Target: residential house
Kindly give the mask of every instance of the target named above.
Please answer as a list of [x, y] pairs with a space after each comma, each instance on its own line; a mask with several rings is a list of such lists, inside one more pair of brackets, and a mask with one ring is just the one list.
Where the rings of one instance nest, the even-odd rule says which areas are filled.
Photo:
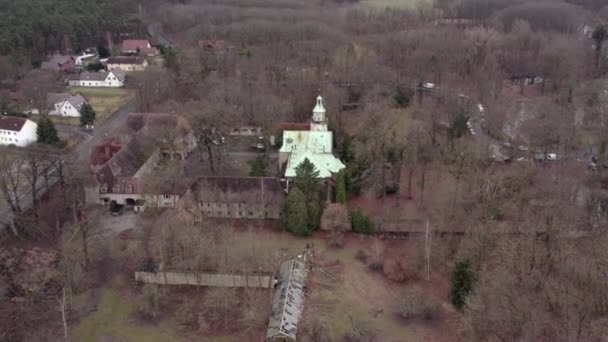
[[123, 87], [126, 80], [126, 76], [124, 70], [118, 68], [105, 72], [94, 72], [84, 71], [79, 74], [75, 74], [68, 80], [69, 86], [96, 87]]
[[154, 56], [158, 54], [158, 50], [152, 46], [148, 40], [124, 40], [122, 43], [121, 50], [123, 54], [143, 54], [147, 56]]
[[107, 70], [121, 69], [128, 72], [135, 71], [141, 71], [145, 70], [148, 66], [148, 62], [145, 58], [138, 56], [117, 56], [108, 58], [106, 62], [105, 61]]
[[80, 111], [85, 104], [88, 104], [88, 101], [79, 93], [74, 94], [66, 93], [49, 93], [47, 96], [48, 100], [48, 104], [50, 108], [49, 115], [54, 115], [70, 117], [80, 117]]
[[72, 56], [68, 55], [54, 54], [50, 60], [46, 61], [41, 64], [41, 69], [44, 70], [59, 72], [70, 72], [74, 70], [75, 66], [75, 60]]
[[287, 179], [292, 178], [296, 176], [296, 168], [306, 159], [313, 163], [319, 172], [319, 178], [324, 179], [328, 179], [346, 167], [338, 158], [333, 155], [333, 133], [328, 131], [327, 122], [326, 111], [323, 104], [323, 99], [319, 95], [314, 109], [312, 119], [310, 123], [310, 130], [287, 130], [283, 131], [282, 145], [279, 152], [279, 166]]
[[23, 147], [28, 145], [37, 141], [37, 134], [36, 136], [37, 125], [35, 122], [25, 118], [10, 116], [0, 116], [0, 145], [14, 145]]
[[195, 181], [180, 199], [179, 207], [185, 214], [191, 222], [200, 222], [206, 218], [260, 219], [279, 219], [282, 214], [282, 207], [285, 194], [278, 178], [265, 177], [204, 177]]

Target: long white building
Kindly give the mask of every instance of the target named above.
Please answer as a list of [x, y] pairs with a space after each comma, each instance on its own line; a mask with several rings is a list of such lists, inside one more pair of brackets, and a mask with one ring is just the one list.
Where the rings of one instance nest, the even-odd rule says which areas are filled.
[[69, 86], [96, 87], [123, 87], [125, 83], [125, 72], [121, 69], [117, 68], [106, 72], [93, 72], [85, 71], [79, 74], [73, 76], [69, 81]]

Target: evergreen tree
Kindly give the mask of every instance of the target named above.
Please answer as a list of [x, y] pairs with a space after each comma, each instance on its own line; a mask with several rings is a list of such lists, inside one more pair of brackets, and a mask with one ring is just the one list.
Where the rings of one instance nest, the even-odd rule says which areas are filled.
[[341, 170], [338, 174], [337, 176], [336, 183], [336, 203], [342, 204], [346, 204], [346, 195], [345, 170]]
[[452, 276], [451, 284], [451, 299], [452, 303], [456, 308], [460, 309], [464, 306], [466, 299], [469, 295], [472, 289], [472, 285], [474, 278], [473, 274], [470, 268], [470, 264], [468, 260], [464, 260], [456, 263]]
[[53, 122], [48, 116], [44, 116], [39, 120], [36, 132], [37, 136], [37, 141], [40, 143], [52, 145], [59, 143], [58, 134]]
[[101, 44], [100, 43], [97, 47], [98, 55], [99, 53], [99, 58], [107, 58], [111, 55], [109, 50], [105, 45]]
[[371, 234], [374, 228], [373, 223], [370, 218], [365, 215], [359, 208], [352, 213], [351, 218], [351, 224], [353, 232], [363, 234]]
[[456, 139], [461, 137], [467, 133], [468, 128], [467, 123], [469, 119], [464, 113], [459, 113], [454, 119], [450, 126], [448, 130], [448, 135], [449, 139]]
[[305, 195], [299, 189], [294, 187], [290, 190], [285, 203], [285, 228], [290, 232], [297, 235], [309, 235], [311, 231], [309, 228], [308, 211]]
[[353, 141], [352, 137], [350, 135], [346, 134], [343, 139], [340, 158], [342, 162], [346, 164], [350, 164], [355, 159], [354, 154], [353, 145], [352, 141]]
[[397, 87], [393, 96], [393, 99], [398, 107], [407, 107], [410, 103], [411, 99], [413, 95], [413, 92], [409, 91], [405, 92], [399, 87]]
[[80, 112], [80, 120], [81, 126], [93, 125], [96, 117], [96, 113], [92, 107], [88, 104], [84, 104], [81, 109]]
[[254, 161], [250, 163], [251, 167], [250, 171], [249, 176], [254, 177], [265, 177], [266, 175], [266, 165], [265, 161], [263, 157], [257, 157]]
[[302, 191], [306, 196], [308, 200], [314, 199], [318, 192], [320, 187], [319, 176], [319, 172], [316, 168], [314, 164], [306, 157], [295, 169], [296, 175], [293, 181], [294, 185]]
[[592, 33], [592, 38], [595, 43], [596, 59], [596, 67], [599, 67], [604, 43], [608, 38], [608, 30], [607, 26], [603, 25], [598, 25]]
[[319, 227], [322, 214], [322, 211], [320, 205], [315, 201], [310, 201], [308, 204], [308, 227], [310, 231], [311, 232], [318, 228]]

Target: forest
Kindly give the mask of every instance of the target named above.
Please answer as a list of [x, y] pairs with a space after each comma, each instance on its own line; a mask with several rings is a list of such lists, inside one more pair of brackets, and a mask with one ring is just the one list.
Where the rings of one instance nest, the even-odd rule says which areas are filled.
[[[134, 95], [131, 110], [138, 113], [170, 113], [184, 119], [197, 145], [185, 162], [165, 163], [141, 183], [157, 189], [196, 177], [284, 178], [279, 151], [284, 127], [309, 126], [317, 97], [322, 95], [333, 140], [330, 146], [345, 168], [325, 183], [316, 180], [314, 165], [304, 161], [286, 192], [280, 220], [198, 219], [190, 212], [163, 208], [111, 217], [106, 206], [80, 202], [93, 174], [88, 164], [50, 154], [43, 160], [66, 175], [52, 196], [37, 203], [35, 221], [28, 217], [17, 233], [4, 234], [5, 248], [0, 251], [0, 275], [9, 285], [0, 312], [17, 319], [0, 320], [0, 340], [40, 340], [53, 335], [57, 340], [256, 341], [264, 339], [271, 309], [268, 291], [251, 289], [166, 287], [133, 283], [133, 272], [167, 270], [262, 274], [274, 272], [287, 255], [301, 257], [309, 248], [315, 250], [306, 299], [297, 334], [300, 341], [602, 341], [608, 333], [608, 151], [608, 5], [605, 0], [310, 0], [78, 0], [0, 0], [0, 49], [3, 74], [11, 75], [13, 55], [36, 59], [55, 50], [78, 49], [106, 42], [106, 32], [118, 45], [123, 36], [153, 40], [161, 52], [145, 71], [129, 73], [126, 89]], [[172, 131], [160, 128], [145, 149], [177, 149]], [[8, 154], [0, 157], [0, 190], [10, 193], [11, 165], [21, 160]], [[111, 134], [119, 143], [133, 135], [125, 121]], [[260, 134], [241, 141], [234, 133], [244, 127], [260, 128]], [[37, 156], [29, 154], [21, 177], [30, 181]], [[243, 202], [257, 199], [245, 190], [231, 196]], [[335, 195], [324, 190], [335, 183]]]
[[137, 15], [137, 2], [132, 0], [34, 0], [23, 1], [1, 0], [0, 5], [0, 55], [20, 55], [38, 60], [50, 53], [57, 51], [79, 51], [106, 41], [106, 34], [115, 35], [122, 33], [141, 32], [141, 22]]

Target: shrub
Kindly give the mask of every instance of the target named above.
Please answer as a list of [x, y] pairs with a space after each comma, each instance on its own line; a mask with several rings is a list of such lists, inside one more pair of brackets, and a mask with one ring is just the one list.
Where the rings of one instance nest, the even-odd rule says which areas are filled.
[[451, 299], [452, 303], [456, 308], [460, 309], [464, 306], [466, 299], [472, 290], [472, 285], [474, 278], [472, 271], [470, 268], [470, 264], [468, 260], [464, 260], [456, 263], [455, 267], [452, 274], [451, 287]]
[[351, 219], [351, 225], [353, 232], [365, 234], [369, 234], [373, 232], [373, 224], [370, 218], [364, 215], [360, 209], [356, 209], [352, 214]]
[[404, 289], [396, 300], [396, 310], [403, 319], [421, 318], [427, 320], [431, 320], [435, 318], [439, 310], [439, 304], [436, 300], [424, 296], [418, 288], [411, 289]]
[[383, 271], [384, 267], [382, 263], [380, 262], [373, 262], [368, 266], [370, 269], [370, 270], [378, 272]]
[[345, 170], [341, 170], [338, 174], [337, 176], [336, 185], [336, 203], [341, 204], [346, 204], [346, 189]]
[[385, 261], [383, 271], [384, 275], [389, 279], [398, 282], [404, 282], [410, 280], [414, 280], [418, 278], [420, 268], [420, 264], [419, 259], [415, 257], [411, 257], [402, 253], [391, 257]]

